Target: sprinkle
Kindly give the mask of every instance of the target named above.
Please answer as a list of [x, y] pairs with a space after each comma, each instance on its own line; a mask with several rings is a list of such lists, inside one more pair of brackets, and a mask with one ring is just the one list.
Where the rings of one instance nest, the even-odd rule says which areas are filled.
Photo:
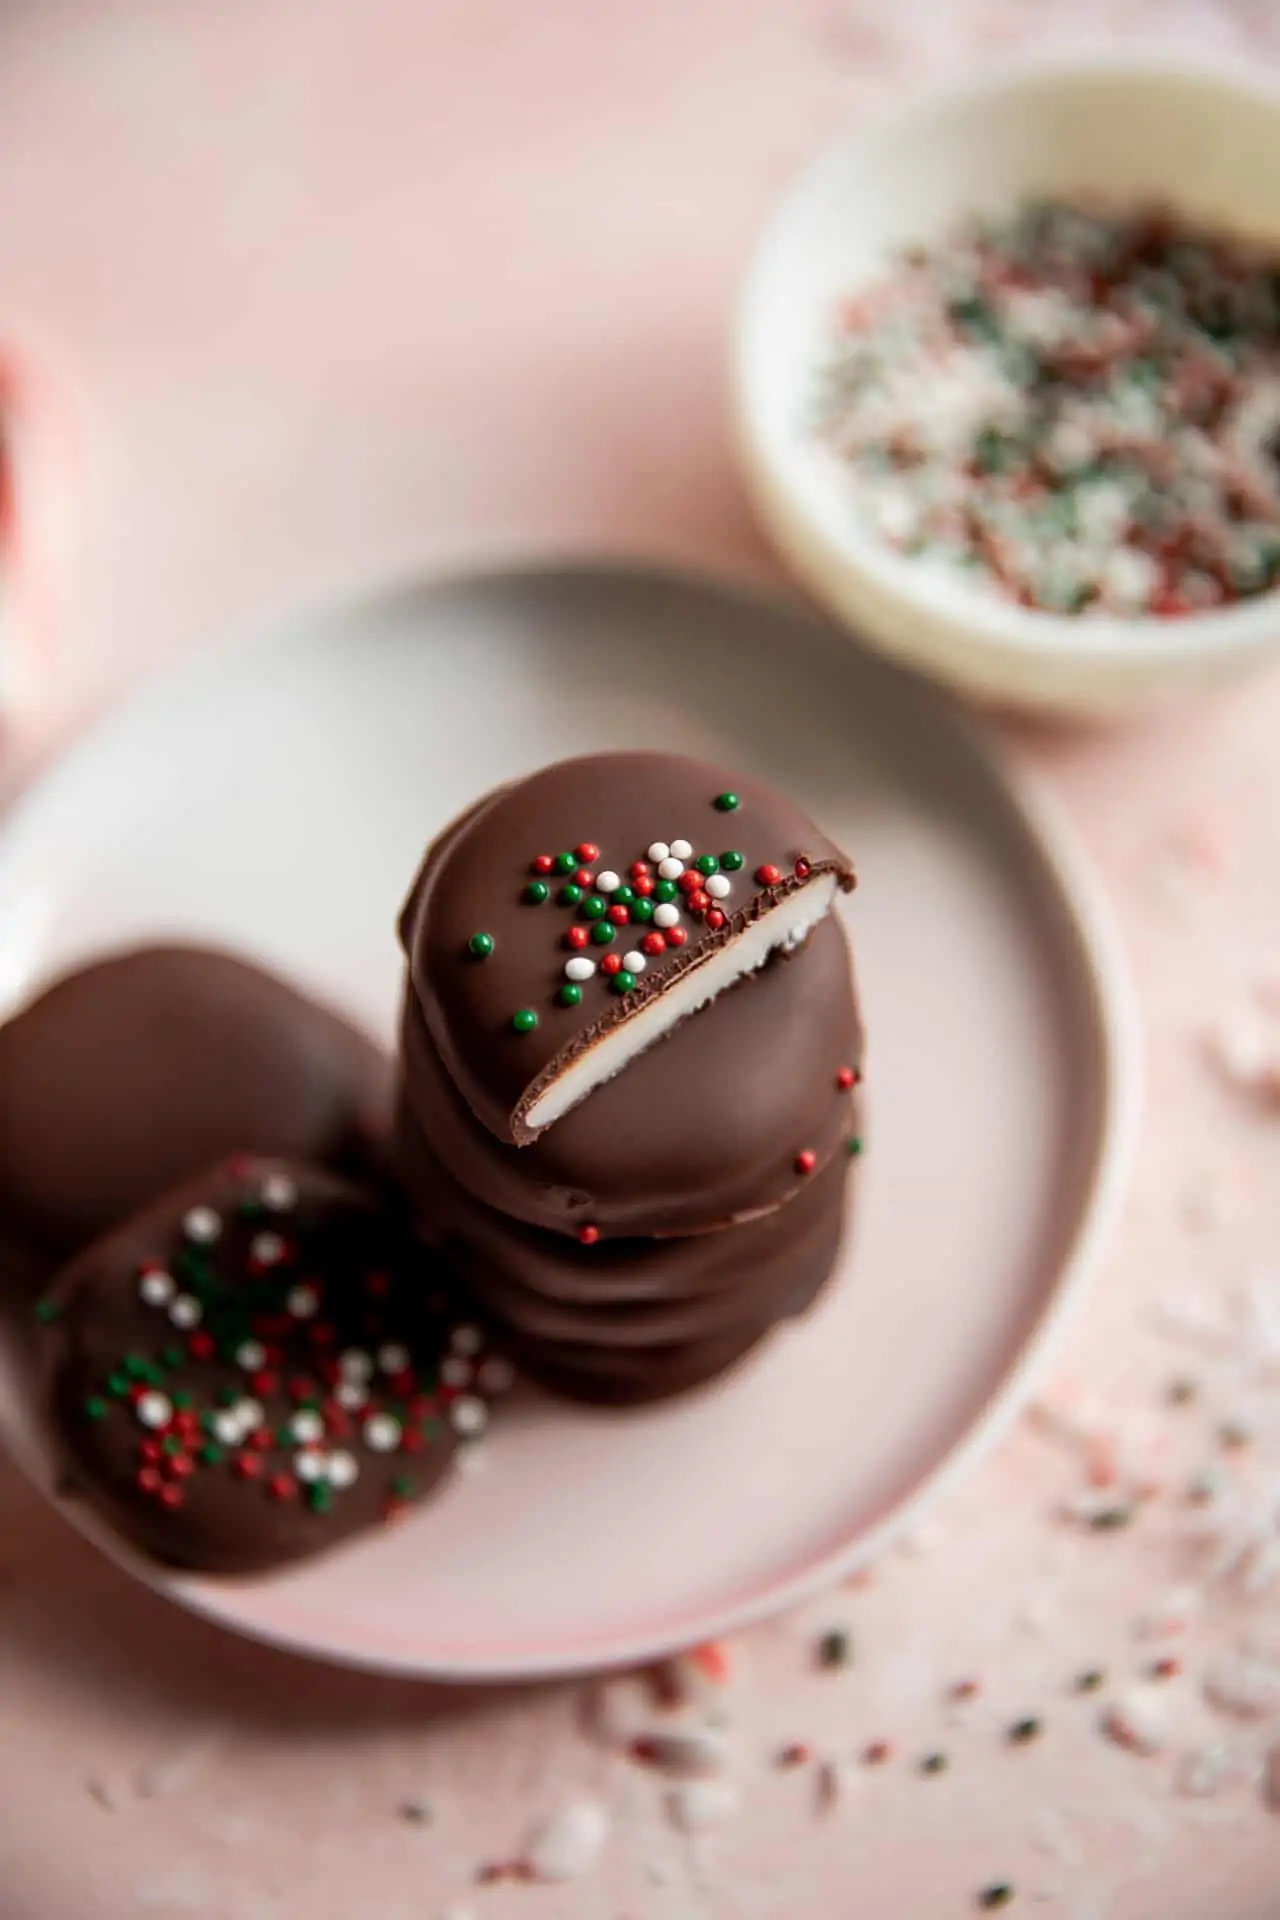
[[711, 908], [706, 912], [705, 921], [708, 928], [713, 931], [717, 931], [725, 925], [726, 916], [719, 908]]
[[687, 1651], [685, 1658], [703, 1678], [717, 1685], [722, 1685], [728, 1682], [731, 1676], [731, 1658], [728, 1646], [723, 1640], [713, 1640], [700, 1643]]
[[601, 919], [606, 913], [607, 903], [599, 894], [591, 893], [584, 896], [579, 909], [580, 918], [587, 921], [593, 921]]
[[374, 1369], [374, 1362], [369, 1354], [359, 1349], [347, 1349], [339, 1357], [338, 1365], [340, 1371], [345, 1378], [356, 1381], [368, 1381], [372, 1376]]
[[548, 899], [550, 890], [546, 882], [541, 880], [531, 880], [525, 884], [521, 897], [524, 904], [531, 905], [540, 905]]
[[1241, 1755], [1225, 1743], [1214, 1743], [1185, 1753], [1179, 1761], [1174, 1778], [1174, 1786], [1179, 1793], [1191, 1798], [1206, 1798], [1239, 1781], [1247, 1771]]
[[635, 974], [624, 968], [613, 975], [610, 981], [610, 989], [615, 995], [620, 996], [624, 995], [632, 990], [636, 984]]
[[446, 1357], [440, 1368], [440, 1381], [444, 1386], [457, 1390], [470, 1384], [473, 1370], [470, 1360], [460, 1355]]
[[33, 1309], [36, 1319], [43, 1324], [50, 1324], [56, 1321], [60, 1316], [62, 1309], [58, 1302], [47, 1297], [37, 1301]]
[[160, 1430], [168, 1425], [173, 1415], [173, 1406], [168, 1396], [159, 1392], [152, 1391], [143, 1393], [138, 1400], [135, 1409], [136, 1417], [141, 1424], [153, 1430]]
[[642, 942], [642, 947], [645, 954], [650, 957], [656, 957], [662, 954], [666, 948], [666, 942], [662, 933], [654, 932], [645, 936]]
[[669, 857], [671, 850], [667, 844], [656, 840], [647, 849], [648, 861], [658, 866]]
[[250, 1256], [253, 1261], [263, 1267], [270, 1267], [280, 1263], [286, 1256], [288, 1251], [287, 1244], [281, 1236], [273, 1232], [267, 1232], [255, 1236], [250, 1245]]
[[607, 945], [613, 942], [616, 936], [616, 930], [614, 926], [604, 921], [599, 921], [592, 927], [590, 937], [592, 942], [597, 945]]
[[572, 887], [580, 893], [589, 890], [594, 886], [594, 878], [591, 872], [584, 866], [575, 870], [572, 879]]
[[599, 847], [594, 843], [584, 841], [577, 844], [574, 850], [575, 858], [580, 861], [588, 863], [594, 862], [599, 856]]
[[364, 1423], [363, 1434], [366, 1445], [375, 1452], [392, 1452], [398, 1447], [402, 1434], [400, 1422], [392, 1415], [381, 1413], [370, 1416]]
[[780, 1749], [776, 1757], [776, 1765], [781, 1768], [788, 1769], [805, 1764], [811, 1759], [811, 1751], [805, 1743], [793, 1742]]
[[1009, 1740], [1015, 1744], [1026, 1744], [1040, 1737], [1043, 1731], [1043, 1722], [1033, 1715], [1014, 1722], [1009, 1731]]
[[484, 1430], [489, 1416], [483, 1400], [473, 1396], [463, 1396], [454, 1401], [450, 1409], [450, 1420], [456, 1431], [465, 1435], [472, 1436]]
[[967, 1677], [954, 1683], [950, 1689], [950, 1697], [956, 1702], [966, 1702], [978, 1697], [981, 1692], [981, 1683], [973, 1678]]
[[1153, 1662], [1150, 1670], [1152, 1678], [1160, 1680], [1165, 1680], [1178, 1677], [1182, 1671], [1182, 1664], [1175, 1656], [1165, 1656]]
[[703, 889], [701, 876], [691, 867], [682, 873], [676, 883], [678, 891], [686, 896], [686, 903], [691, 905], [693, 901]]
[[511, 1025], [514, 1031], [520, 1034], [527, 1034], [535, 1031], [539, 1023], [537, 1014], [533, 1009], [525, 1008], [516, 1011], [511, 1018]]
[[222, 1410], [212, 1415], [212, 1429], [216, 1439], [224, 1446], [238, 1445], [242, 1437], [241, 1423], [236, 1415], [230, 1410]]
[[83, 1411], [87, 1419], [95, 1423], [106, 1417], [108, 1410], [108, 1403], [100, 1397], [90, 1396], [83, 1402]]
[[655, 910], [652, 903], [645, 897], [636, 897], [630, 905], [630, 919], [632, 923], [639, 925], [647, 925], [653, 920]]
[[602, 972], [607, 978], [611, 978], [621, 971], [623, 966], [622, 957], [614, 952], [605, 956], [600, 963]]
[[620, 876], [612, 870], [605, 870], [597, 875], [595, 883], [597, 891], [602, 894], [608, 894], [617, 890], [622, 884]]
[[624, 904], [614, 904], [608, 908], [606, 918], [613, 926], [621, 926], [629, 924], [630, 916], [629, 910]]
[[818, 1665], [825, 1669], [836, 1669], [848, 1666], [852, 1660], [852, 1640], [848, 1632], [842, 1629], [831, 1629], [822, 1635], [818, 1642], [816, 1655]]
[[290, 1289], [285, 1302], [287, 1312], [296, 1319], [312, 1319], [319, 1309], [320, 1301], [319, 1291], [312, 1285], [304, 1282]]
[[530, 871], [536, 875], [546, 875], [554, 871], [554, 864], [551, 856], [545, 853], [535, 856], [530, 863]]
[[742, 852], [735, 850], [729, 850], [719, 854], [719, 866], [724, 872], [728, 873], [740, 871], [746, 862]]
[[665, 903], [655, 909], [653, 917], [654, 925], [659, 928], [666, 930], [676, 926], [680, 918], [679, 908], [673, 904]]
[[682, 861], [687, 861], [691, 858], [693, 851], [691, 843], [684, 839], [672, 840], [670, 847], [670, 855]]
[[587, 1799], [568, 1801], [534, 1831], [524, 1856], [535, 1879], [546, 1882], [561, 1883], [578, 1879], [593, 1869], [608, 1840], [611, 1828], [610, 1816], [599, 1802]]
[[706, 892], [714, 899], [718, 900], [726, 898], [731, 890], [731, 883], [723, 874], [715, 873], [706, 880]]
[[864, 1751], [863, 1757], [866, 1764], [876, 1766], [884, 1764], [892, 1757], [893, 1749], [891, 1742], [883, 1740], [877, 1740], [868, 1744]]
[[594, 1246], [600, 1238], [598, 1226], [588, 1224], [580, 1227], [577, 1231], [577, 1240], [584, 1246]]
[[666, 945], [670, 948], [679, 948], [685, 944], [687, 937], [685, 930], [678, 926], [673, 926], [666, 931]]
[[669, 904], [678, 900], [679, 896], [679, 890], [674, 880], [664, 880], [657, 881], [654, 888], [653, 897], [654, 904], [659, 906]]
[[293, 1439], [304, 1444], [317, 1442], [324, 1437], [324, 1421], [320, 1414], [311, 1410], [303, 1410], [292, 1416], [288, 1427]]
[[139, 1285], [139, 1296], [145, 1304], [152, 1307], [160, 1307], [165, 1305], [173, 1298], [176, 1291], [176, 1285], [171, 1275], [163, 1269], [149, 1269], [143, 1273]]
[[985, 1910], [993, 1910], [1001, 1908], [1011, 1903], [1014, 1897], [1014, 1890], [1011, 1883], [1001, 1882], [988, 1885], [978, 1896], [978, 1905]]
[[946, 1770], [949, 1764], [946, 1754], [940, 1751], [934, 1751], [924, 1756], [920, 1763], [920, 1770], [923, 1775], [936, 1775]]
[[836, 1078], [836, 1086], [838, 1090], [847, 1091], [855, 1085], [855, 1070], [849, 1066], [844, 1066], [838, 1072]]
[[731, 791], [725, 791], [716, 796], [712, 805], [720, 812], [731, 812], [737, 810], [740, 804], [739, 796]]
[[570, 1008], [580, 1005], [582, 998], [582, 991], [580, 987], [570, 982], [564, 982], [557, 991], [556, 998], [558, 1004], [564, 1008]]
[[587, 945], [589, 938], [589, 932], [587, 928], [575, 925], [567, 929], [563, 937], [563, 945], [570, 950], [580, 950]]
[[683, 862], [672, 855], [659, 862], [658, 872], [661, 879], [668, 882], [675, 882], [684, 872]]
[[1129, 1689], [1103, 1710], [1100, 1723], [1103, 1733], [1117, 1745], [1142, 1756], [1151, 1756], [1161, 1751], [1167, 1743], [1168, 1705], [1164, 1691], [1147, 1686]]
[[477, 1355], [484, 1346], [484, 1334], [478, 1326], [470, 1323], [461, 1323], [453, 1329], [450, 1340], [450, 1346], [454, 1352], [469, 1356]]
[[623, 956], [623, 967], [633, 975], [638, 975], [644, 971], [647, 965], [646, 955], [641, 950], [632, 950]]
[[668, 1816], [676, 1827], [687, 1834], [697, 1834], [724, 1824], [738, 1812], [739, 1792], [731, 1782], [721, 1779], [703, 1779], [685, 1782], [670, 1788], [666, 1802]]
[[576, 883], [569, 882], [560, 888], [557, 895], [558, 904], [569, 907], [579, 905], [584, 897], [584, 888]]
[[350, 1412], [360, 1411], [368, 1404], [369, 1396], [368, 1389], [357, 1380], [342, 1380], [334, 1390], [334, 1398], [338, 1406], [345, 1411]]
[[754, 878], [760, 886], [773, 886], [778, 884], [782, 877], [780, 869], [771, 863], [764, 863], [755, 870]]
[[588, 957], [580, 955], [572, 958], [565, 963], [564, 972], [568, 980], [580, 983], [591, 979], [596, 970], [596, 963]]
[[343, 1490], [353, 1485], [359, 1476], [359, 1466], [355, 1456], [345, 1449], [338, 1449], [330, 1454], [328, 1464], [328, 1479], [331, 1486]]
[[186, 1238], [198, 1244], [209, 1245], [217, 1242], [222, 1230], [222, 1223], [218, 1213], [206, 1206], [198, 1206], [189, 1210], [183, 1220], [183, 1231]]
[[412, 1363], [412, 1356], [409, 1350], [404, 1344], [396, 1342], [388, 1342], [378, 1348], [376, 1357], [379, 1368], [388, 1375], [398, 1375], [407, 1371]]
[[552, 861], [552, 871], [559, 875], [566, 875], [572, 872], [578, 863], [574, 853], [566, 850], [557, 854]]
[[298, 1480], [305, 1485], [314, 1484], [324, 1479], [327, 1473], [327, 1464], [325, 1456], [317, 1450], [309, 1450], [295, 1455], [293, 1461], [294, 1472]]
[[796, 1155], [794, 1161], [794, 1169], [798, 1174], [805, 1175], [812, 1173], [817, 1163], [816, 1153], [810, 1149], [804, 1149]]
[[859, 1157], [863, 1150], [863, 1142], [859, 1136], [852, 1136], [845, 1141], [845, 1151], [849, 1157]]
[[494, 950], [494, 941], [491, 935], [483, 931], [477, 931], [470, 936], [467, 945], [467, 949], [470, 957], [476, 960], [484, 960], [491, 956]]

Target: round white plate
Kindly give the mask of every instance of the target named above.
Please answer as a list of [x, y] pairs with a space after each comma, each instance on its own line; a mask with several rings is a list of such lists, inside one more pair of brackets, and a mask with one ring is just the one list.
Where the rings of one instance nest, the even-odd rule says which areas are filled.
[[[8, 1007], [80, 956], [176, 931], [233, 944], [338, 1002], [389, 1039], [400, 985], [393, 919], [425, 841], [489, 785], [576, 750], [645, 745], [702, 753], [773, 778], [856, 857], [862, 884], [847, 906], [870, 1036], [868, 1150], [858, 1169], [856, 1217], [837, 1280], [818, 1309], [717, 1386], [648, 1412], [593, 1413], [528, 1394], [496, 1425], [481, 1470], [460, 1478], [410, 1523], [283, 1576], [231, 1583], [177, 1576], [129, 1561], [152, 1586], [230, 1627], [305, 1652], [410, 1673], [469, 1678], [543, 1674], [638, 1660], [733, 1629], [856, 1567], [975, 1458], [1006, 1421], [1095, 1252], [1129, 1146], [1136, 1081], [1122, 972], [1078, 856], [938, 694], [850, 647], [846, 636], [791, 604], [653, 572], [570, 569], [503, 573], [419, 586], [300, 621], [268, 638], [181, 665], [118, 710], [29, 796], [0, 841], [0, 924], [7, 928], [0, 996]], [[42, 1478], [12, 1357], [0, 1374], [0, 1432]]]

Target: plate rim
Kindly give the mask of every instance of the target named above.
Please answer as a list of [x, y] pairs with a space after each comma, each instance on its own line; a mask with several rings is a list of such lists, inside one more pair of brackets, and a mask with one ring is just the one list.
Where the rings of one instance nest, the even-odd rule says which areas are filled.
[[1039, 776], [1008, 753], [989, 727], [920, 676], [862, 647], [828, 615], [785, 587], [742, 574], [610, 556], [515, 557], [511, 559], [377, 574], [341, 592], [320, 593], [160, 665], [103, 710], [45, 765], [0, 818], [0, 888], [9, 856], [43, 796], [73, 774], [79, 760], [157, 700], [166, 703], [183, 684], [258, 646], [281, 643], [319, 623], [334, 625], [414, 595], [564, 581], [665, 586], [803, 620], [835, 649], [854, 648], [878, 674], [908, 685], [961, 740], [1024, 831], [1070, 934], [1097, 1061], [1098, 1115], [1079, 1204], [1037, 1319], [980, 1410], [937, 1464], [875, 1523], [740, 1599], [711, 1604], [657, 1629], [614, 1631], [572, 1655], [561, 1643], [473, 1657], [460, 1649], [425, 1657], [378, 1647], [351, 1649], [327, 1640], [301, 1639], [284, 1628], [241, 1618], [226, 1603], [237, 1587], [155, 1565], [54, 1495], [0, 1404], [0, 1447], [68, 1525], [147, 1588], [222, 1630], [304, 1659], [402, 1678], [461, 1685], [560, 1679], [644, 1665], [700, 1643], [732, 1636], [846, 1580], [919, 1525], [998, 1445], [1033, 1392], [1097, 1271], [1135, 1158], [1142, 1098], [1142, 1040], [1133, 978], [1112, 905], [1065, 805]]

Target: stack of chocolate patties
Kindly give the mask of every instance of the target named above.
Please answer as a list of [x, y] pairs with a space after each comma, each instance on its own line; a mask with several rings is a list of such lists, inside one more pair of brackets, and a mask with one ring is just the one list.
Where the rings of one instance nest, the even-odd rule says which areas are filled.
[[423, 1234], [439, 1247], [527, 1375], [571, 1397], [618, 1404], [656, 1399], [708, 1380], [740, 1358], [777, 1322], [806, 1308], [831, 1273], [844, 1223], [846, 1182], [857, 1151], [862, 1038], [845, 935], [832, 905], [854, 882], [849, 862], [799, 810], [762, 783], [666, 753], [621, 753], [562, 762], [483, 799], [431, 845], [401, 918], [408, 967], [395, 1138], [398, 1170]]
[[487, 1353], [481, 1328], [455, 1312], [444, 1274], [382, 1189], [391, 1076], [387, 1057], [339, 1017], [237, 957], [192, 947], [149, 948], [101, 961], [62, 980], [0, 1030], [0, 1306], [13, 1385], [31, 1396], [29, 1432], [42, 1438], [48, 1479], [149, 1555], [184, 1568], [241, 1573], [301, 1558], [410, 1512], [486, 1424], [486, 1397], [509, 1382], [509, 1363]]

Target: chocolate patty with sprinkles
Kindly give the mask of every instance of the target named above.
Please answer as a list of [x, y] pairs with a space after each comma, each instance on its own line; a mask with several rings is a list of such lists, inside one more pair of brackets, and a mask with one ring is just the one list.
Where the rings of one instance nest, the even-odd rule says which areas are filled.
[[150, 1205], [75, 1259], [38, 1303], [46, 1405], [62, 1467], [61, 1492], [87, 1502], [134, 1545], [167, 1564], [210, 1572], [247, 1573], [309, 1556], [369, 1528], [400, 1519], [437, 1486], [461, 1444], [474, 1442], [488, 1424], [487, 1396], [509, 1384], [510, 1369], [434, 1287], [430, 1258], [385, 1210], [359, 1189], [300, 1163], [241, 1158], [217, 1167]]

